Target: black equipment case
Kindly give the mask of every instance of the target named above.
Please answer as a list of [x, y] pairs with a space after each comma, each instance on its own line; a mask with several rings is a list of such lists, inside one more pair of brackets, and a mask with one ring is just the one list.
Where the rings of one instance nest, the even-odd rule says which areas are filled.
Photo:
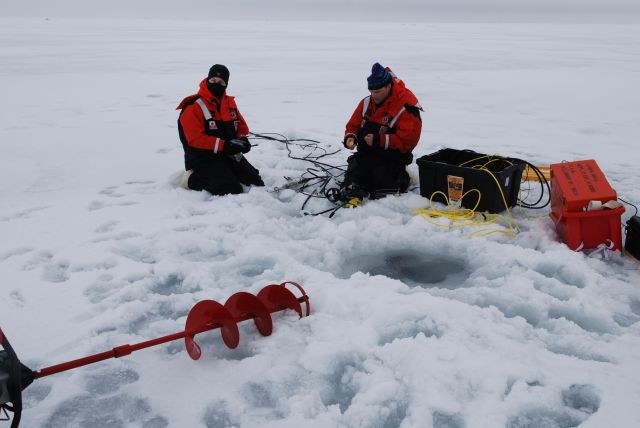
[[[434, 192], [441, 191], [451, 199], [451, 189], [457, 187], [458, 192], [466, 195], [461, 202], [462, 206], [479, 212], [486, 211], [493, 213], [498, 213], [506, 210], [505, 203], [510, 207], [515, 206], [518, 200], [521, 178], [526, 164], [523, 160], [492, 155], [487, 155], [469, 150], [460, 150], [445, 148], [431, 154], [420, 157], [416, 162], [419, 169], [420, 195], [430, 199]], [[446, 199], [440, 194], [435, 194], [431, 200], [438, 202], [446, 203]], [[479, 192], [473, 191], [468, 191], [476, 188]]]
[[626, 238], [624, 247], [627, 252], [635, 257], [635, 258], [640, 260], [640, 217], [636, 215], [628, 220], [626, 224], [625, 230], [626, 234]]

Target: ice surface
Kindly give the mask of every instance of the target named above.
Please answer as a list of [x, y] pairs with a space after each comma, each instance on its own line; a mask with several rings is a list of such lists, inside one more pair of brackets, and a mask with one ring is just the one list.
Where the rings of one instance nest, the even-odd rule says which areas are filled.
[[[267, 187], [236, 196], [218, 197], [177, 188], [183, 157], [176, 130], [176, 104], [194, 91], [211, 63], [226, 63], [231, 71], [230, 88], [252, 130], [320, 140], [330, 149], [339, 149], [345, 122], [366, 91], [365, 78], [375, 60], [392, 67], [425, 105], [423, 135], [415, 157], [448, 147], [521, 157], [540, 165], [594, 157], [622, 198], [640, 203], [637, 181], [640, 96], [640, 29], [631, 25], [319, 22], [146, 20], [0, 19], [0, 324], [25, 364], [35, 369], [182, 330], [188, 310], [200, 299], [224, 301], [236, 291], [258, 292], [264, 285], [289, 279], [300, 282], [311, 296], [312, 316], [299, 320], [292, 312], [275, 314], [273, 335], [262, 338], [249, 321], [240, 325], [240, 346], [226, 350], [217, 331], [198, 336], [204, 353], [199, 361], [190, 361], [180, 341], [36, 381], [25, 392], [24, 427], [388, 427], [487, 428], [640, 426], [640, 272], [637, 261], [617, 253], [609, 262], [572, 252], [558, 240], [546, 212], [513, 210], [522, 232], [514, 238], [502, 235], [468, 238], [473, 230], [438, 227], [411, 213], [427, 203], [417, 192], [368, 202], [359, 209], [339, 211], [334, 218], [305, 216], [299, 211], [304, 197], [292, 192], [268, 192], [307, 166], [288, 157], [282, 143], [259, 141], [248, 156], [261, 171]], [[329, 160], [342, 165], [348, 154], [342, 151]]]

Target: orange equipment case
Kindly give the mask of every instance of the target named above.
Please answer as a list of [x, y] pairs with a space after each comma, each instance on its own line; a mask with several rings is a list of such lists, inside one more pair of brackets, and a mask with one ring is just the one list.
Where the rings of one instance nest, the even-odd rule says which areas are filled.
[[625, 211], [624, 207], [589, 211], [585, 210], [590, 201], [599, 201], [603, 204], [612, 200], [617, 201], [617, 195], [594, 160], [582, 160], [573, 162], [568, 162], [551, 165], [551, 209], [550, 216], [556, 226], [557, 232], [563, 240], [572, 250], [596, 248], [599, 244], [614, 245], [611, 249], [618, 250], [622, 249], [621, 226], [621, 216]]

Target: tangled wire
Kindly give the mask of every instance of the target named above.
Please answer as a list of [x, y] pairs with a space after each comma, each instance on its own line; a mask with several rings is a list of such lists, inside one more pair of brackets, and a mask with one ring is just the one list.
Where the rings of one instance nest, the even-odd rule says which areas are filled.
[[[301, 208], [305, 215], [316, 215], [328, 214], [331, 219], [340, 208], [345, 206], [342, 188], [347, 165], [331, 165], [326, 159], [342, 150], [329, 151], [318, 141], [310, 139], [292, 139], [278, 133], [268, 133], [264, 134], [250, 133], [250, 139], [274, 141], [284, 144], [289, 158], [306, 162], [309, 164], [304, 173], [297, 177], [284, 177], [287, 181], [284, 185], [273, 189], [275, 193], [289, 188], [306, 196]], [[315, 213], [304, 211], [311, 199], [326, 199], [332, 203], [332, 207]], [[295, 155], [294, 150], [302, 152], [302, 155]]]

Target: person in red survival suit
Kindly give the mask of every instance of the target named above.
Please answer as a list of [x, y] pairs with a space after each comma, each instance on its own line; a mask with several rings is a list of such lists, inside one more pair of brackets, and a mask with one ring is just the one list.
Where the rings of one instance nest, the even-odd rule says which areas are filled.
[[358, 105], [346, 126], [343, 145], [350, 150], [357, 148], [357, 152], [349, 157], [348, 166], [343, 185], [346, 200], [354, 198], [362, 199], [368, 194], [372, 199], [391, 193], [406, 192], [410, 179], [405, 167], [413, 161], [412, 150], [417, 146], [420, 137], [422, 125], [420, 114], [423, 110], [414, 94], [406, 88], [404, 82], [397, 78], [390, 69], [375, 63], [372, 67], [371, 75], [367, 79], [370, 96], [365, 97]]
[[247, 137], [249, 129], [235, 102], [234, 98], [226, 94], [230, 71], [224, 65], [216, 64], [211, 67], [207, 77], [201, 82], [198, 93], [185, 98], [176, 109], [181, 110], [178, 120], [179, 135], [184, 150], [185, 172], [180, 181], [181, 187], [194, 190], [205, 190], [215, 195], [238, 194], [244, 192], [241, 184], [248, 185], [264, 186], [258, 170], [251, 165], [243, 155], [250, 151], [251, 145]]

